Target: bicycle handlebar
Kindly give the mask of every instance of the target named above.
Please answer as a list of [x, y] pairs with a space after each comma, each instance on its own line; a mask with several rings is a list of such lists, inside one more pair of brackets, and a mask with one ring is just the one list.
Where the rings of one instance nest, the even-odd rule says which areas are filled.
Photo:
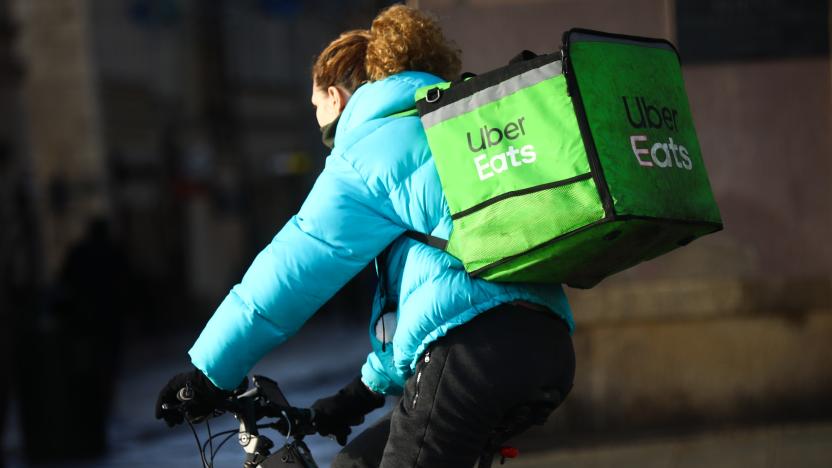
[[[225, 412], [231, 413], [239, 420], [252, 428], [257, 426], [257, 421], [266, 418], [275, 418], [277, 421], [260, 427], [270, 427], [285, 435], [291, 435], [297, 438], [316, 433], [315, 414], [314, 409], [292, 407], [288, 403], [276, 383], [272, 380], [255, 374], [252, 379], [254, 385], [243, 393], [233, 395], [219, 403], [215, 409], [218, 414]], [[188, 410], [192, 403], [194, 393], [190, 386], [186, 385], [178, 391], [176, 395], [181, 404], [174, 406], [163, 404], [163, 409], [180, 411], [188, 418]]]
[[[240, 423], [240, 431], [227, 431], [217, 436], [238, 432], [238, 439], [246, 454], [245, 468], [264, 467], [273, 468], [287, 466], [313, 468], [318, 468], [309, 450], [303, 441], [304, 436], [317, 433], [314, 409], [291, 407], [275, 381], [255, 374], [252, 378], [253, 387], [239, 394], [234, 394], [218, 404], [213, 414], [217, 415], [226, 412], [232, 413]], [[177, 398], [181, 403], [175, 407], [165, 404], [163, 409], [180, 411], [189, 423], [198, 422], [201, 418], [196, 420], [189, 418], [188, 407], [193, 404], [194, 393], [189, 384], [177, 391]], [[274, 445], [267, 437], [259, 435], [259, 428], [271, 428], [294, 440], [287, 443], [275, 453], [270, 453]], [[220, 443], [215, 451], [212, 447], [206, 458], [206, 447], [213, 439], [209, 430], [209, 438], [203, 446], [194, 432], [203, 465], [207, 468], [213, 467], [214, 457], [230, 435]], [[497, 447], [488, 442], [480, 458], [479, 467], [490, 467]], [[500, 447], [502, 459], [516, 457], [516, 451], [503, 451], [504, 447]], [[262, 418], [275, 418], [274, 422], [263, 424], [256, 424]]]

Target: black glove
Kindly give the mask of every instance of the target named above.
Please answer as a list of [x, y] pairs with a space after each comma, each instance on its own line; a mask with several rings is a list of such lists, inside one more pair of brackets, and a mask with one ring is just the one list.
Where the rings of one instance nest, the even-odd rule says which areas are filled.
[[[217, 408], [218, 404], [235, 393], [246, 389], [248, 384], [247, 379], [243, 379], [239, 387], [233, 391], [227, 391], [216, 387], [198, 368], [193, 371], [177, 374], [160, 391], [155, 408], [155, 415], [157, 419], [162, 419], [171, 427], [184, 421], [185, 414], [191, 420], [198, 420], [208, 416]], [[183, 395], [187, 400], [184, 407], [185, 413], [179, 407], [183, 405], [181, 398]]]
[[364, 420], [364, 416], [371, 411], [384, 405], [384, 396], [372, 391], [364, 385], [359, 376], [333, 396], [317, 400], [311, 407], [315, 412], [315, 422], [318, 432], [322, 435], [334, 435], [338, 443], [342, 446], [346, 444], [348, 435], [351, 431], [350, 426], [361, 424]]

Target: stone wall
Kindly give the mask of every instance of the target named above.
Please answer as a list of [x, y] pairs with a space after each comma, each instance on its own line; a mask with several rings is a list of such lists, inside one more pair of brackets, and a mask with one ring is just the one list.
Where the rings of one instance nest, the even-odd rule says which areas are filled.
[[19, 0], [14, 3], [14, 20], [20, 27], [19, 44], [24, 70], [22, 89], [29, 152], [31, 156], [35, 203], [37, 208], [44, 264], [44, 282], [52, 279], [69, 247], [81, 237], [90, 218], [106, 214], [109, 208], [105, 167], [102, 151], [94, 68], [90, 58], [88, 2], [84, 0]]

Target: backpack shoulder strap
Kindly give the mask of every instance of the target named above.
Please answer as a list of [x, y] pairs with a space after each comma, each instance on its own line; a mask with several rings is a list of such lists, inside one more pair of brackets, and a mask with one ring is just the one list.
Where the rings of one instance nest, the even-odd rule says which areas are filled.
[[410, 238], [428, 245], [432, 247], [437, 248], [441, 250], [445, 250], [449, 241], [438, 237], [423, 233], [415, 231], [408, 231], [404, 234]]
[[401, 117], [414, 116], [418, 115], [418, 110], [415, 108], [411, 108], [413, 109], [409, 109], [396, 113], [392, 114], [388, 117]]
[[[431, 235], [415, 231], [406, 231], [405, 236], [441, 250], [445, 250], [447, 246], [448, 241]], [[417, 116], [419, 111], [415, 108], [411, 108], [391, 115], [389, 117], [397, 117]]]

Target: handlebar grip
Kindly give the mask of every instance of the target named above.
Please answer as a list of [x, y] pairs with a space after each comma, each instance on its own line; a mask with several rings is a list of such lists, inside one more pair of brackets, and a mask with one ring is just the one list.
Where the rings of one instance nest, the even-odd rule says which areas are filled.
[[295, 431], [304, 434], [313, 434], [317, 432], [317, 422], [315, 418], [315, 413], [314, 409], [304, 408], [292, 408], [288, 415], [292, 419], [292, 423]]

